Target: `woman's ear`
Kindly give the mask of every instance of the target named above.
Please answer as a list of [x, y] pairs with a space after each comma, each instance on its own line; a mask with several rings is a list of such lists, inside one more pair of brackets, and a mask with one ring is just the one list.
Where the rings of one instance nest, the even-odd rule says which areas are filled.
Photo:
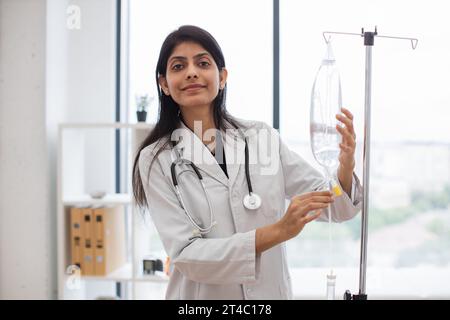
[[222, 68], [219, 74], [219, 78], [220, 82], [219, 85], [220, 90], [223, 90], [225, 86], [227, 80], [228, 72], [226, 68]]
[[164, 94], [168, 96], [170, 95], [170, 93], [167, 82], [166, 78], [164, 76], [160, 75], [158, 80], [162, 90], [163, 90]]

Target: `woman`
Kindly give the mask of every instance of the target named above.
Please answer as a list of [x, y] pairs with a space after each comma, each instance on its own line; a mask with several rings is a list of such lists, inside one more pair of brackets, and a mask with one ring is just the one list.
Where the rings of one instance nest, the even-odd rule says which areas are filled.
[[[207, 31], [194, 26], [183, 26], [167, 36], [162, 46], [156, 70], [156, 77], [160, 102], [160, 114], [154, 129], [142, 144], [135, 160], [133, 171], [133, 189], [137, 204], [148, 208], [166, 250], [174, 265], [166, 295], [167, 299], [291, 299], [292, 293], [284, 243], [299, 234], [306, 224], [316, 219], [327, 220], [330, 213], [334, 221], [343, 221], [354, 217], [360, 209], [361, 187], [357, 178], [353, 173], [354, 165], [355, 138], [351, 113], [347, 110], [337, 117], [346, 126], [336, 128], [343, 136], [339, 160], [341, 164], [335, 175], [345, 193], [335, 199], [330, 191], [322, 191], [327, 184], [322, 175], [291, 150], [281, 141], [277, 131], [262, 122], [238, 120], [228, 114], [225, 107], [227, 72], [223, 55], [217, 42]], [[201, 176], [205, 189], [190, 162], [194, 164]], [[285, 211], [285, 198], [291, 201]], [[183, 161], [178, 165], [171, 166], [175, 161]]]

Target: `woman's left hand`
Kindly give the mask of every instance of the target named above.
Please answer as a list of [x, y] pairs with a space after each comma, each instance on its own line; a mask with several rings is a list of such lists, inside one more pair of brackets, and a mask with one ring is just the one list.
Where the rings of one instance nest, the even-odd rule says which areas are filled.
[[355, 159], [354, 157], [356, 145], [356, 135], [354, 131], [353, 122], [353, 116], [351, 112], [345, 108], [341, 108], [343, 114], [337, 114], [335, 118], [344, 124], [344, 126], [336, 125], [336, 129], [342, 136], [342, 140], [340, 144], [340, 150], [339, 161], [341, 166], [347, 170], [352, 172], [355, 166]]

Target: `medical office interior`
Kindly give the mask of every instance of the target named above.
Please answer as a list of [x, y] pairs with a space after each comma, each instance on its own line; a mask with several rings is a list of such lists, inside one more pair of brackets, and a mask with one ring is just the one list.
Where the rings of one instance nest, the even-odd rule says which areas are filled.
[[[210, 0], [163, 0], [0, 0], [0, 299], [163, 299], [172, 266], [149, 215], [133, 206], [130, 172], [136, 147], [150, 131], [158, 116], [158, 100], [155, 81], [155, 67], [162, 41], [172, 31], [184, 24], [198, 25], [212, 33], [222, 47], [229, 72], [227, 106], [231, 114], [241, 118], [263, 121], [277, 128], [285, 142], [312, 165], [322, 170], [314, 160], [310, 144], [309, 117], [312, 85], [326, 49], [323, 31], [360, 33], [362, 28], [373, 31], [376, 25], [379, 35], [415, 38], [419, 40], [414, 51], [410, 41], [376, 37], [372, 57], [372, 78], [370, 184], [368, 220], [366, 290], [369, 299], [450, 299], [450, 96], [448, 75], [450, 71], [450, 32], [445, 1], [380, 1]], [[333, 252], [329, 250], [329, 231], [327, 223], [313, 222], [286, 244], [294, 299], [326, 299], [326, 276], [331, 260], [336, 274], [336, 299], [341, 299], [346, 289], [357, 293], [360, 277], [361, 214], [354, 219], [332, 226]], [[343, 105], [353, 113], [357, 140], [355, 172], [362, 179], [364, 143], [365, 50], [361, 36], [332, 35], [333, 48], [341, 79]], [[99, 240], [107, 253], [91, 262], [82, 273], [73, 263], [75, 253], [96, 249]], [[92, 243], [87, 247], [77, 242], [73, 221], [95, 228], [103, 239], [84, 234]], [[83, 219], [87, 208], [92, 208], [89, 219]]]

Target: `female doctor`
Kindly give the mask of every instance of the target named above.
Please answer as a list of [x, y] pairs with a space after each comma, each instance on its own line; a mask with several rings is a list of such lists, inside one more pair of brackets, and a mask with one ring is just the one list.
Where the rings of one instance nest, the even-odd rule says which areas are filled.
[[[164, 246], [174, 266], [166, 293], [166, 299], [292, 299], [292, 291], [286, 256], [285, 242], [299, 234], [306, 224], [316, 219], [327, 220], [330, 213], [334, 222], [345, 221], [355, 216], [360, 209], [361, 199], [361, 186], [354, 172], [355, 136], [351, 113], [345, 109], [337, 117], [344, 125], [336, 128], [343, 138], [340, 146], [339, 167], [334, 175], [344, 193], [334, 198], [332, 193], [324, 190], [327, 184], [323, 176], [283, 143], [277, 131], [262, 122], [238, 120], [227, 113], [225, 105], [227, 76], [223, 54], [216, 40], [206, 31], [194, 26], [183, 26], [167, 36], [162, 46], [156, 70], [156, 78], [160, 102], [159, 117], [155, 127], [142, 144], [135, 159], [133, 170], [133, 189], [135, 200], [139, 206], [148, 208]], [[289, 206], [285, 210], [285, 199], [291, 200]]]

